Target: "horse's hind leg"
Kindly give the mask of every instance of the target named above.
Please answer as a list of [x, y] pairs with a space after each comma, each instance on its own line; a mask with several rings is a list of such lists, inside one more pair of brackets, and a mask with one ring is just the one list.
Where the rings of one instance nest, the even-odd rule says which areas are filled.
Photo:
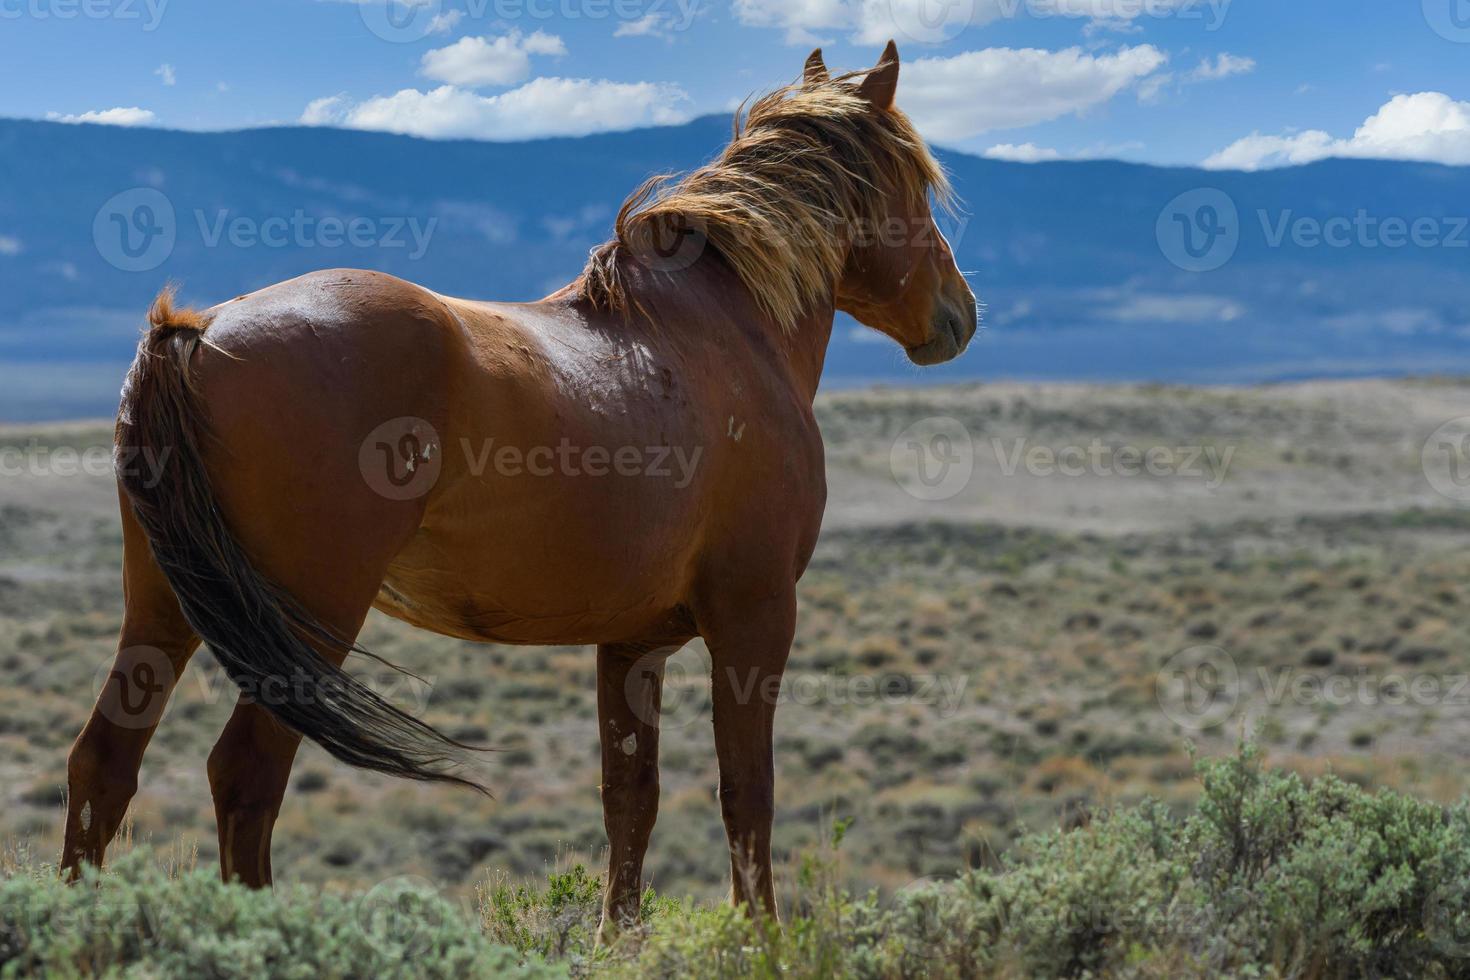
[[[256, 888], [272, 884], [271, 840], [301, 736], [277, 722], [263, 706], [243, 694], [208, 758], [208, 773], [216, 814], [222, 877]], [[355, 638], [368, 611], [371, 598], [343, 599], [335, 601], [319, 599], [311, 604], [321, 611], [326, 603], [342, 608], [335, 617], [317, 615], [340, 636]], [[341, 664], [347, 651], [319, 645], [320, 653], [333, 664]], [[258, 697], [278, 696], [269, 691], [260, 691]]]
[[277, 818], [301, 736], [277, 723], [264, 708], [242, 697], [208, 759], [208, 773], [216, 811], [222, 877], [227, 881], [235, 879], [250, 887], [264, 887], [272, 882], [270, 850], [273, 827]]
[[[371, 497], [363, 514], [346, 505], [350, 491], [367, 488], [350, 483], [355, 474], [340, 476], [342, 490], [334, 494], [296, 489], [288, 499], [254, 487], [255, 506], [247, 506], [242, 499], [253, 495], [250, 483], [239, 479], [219, 490], [241, 495], [226, 501], [226, 512], [236, 514], [236, 532], [262, 573], [285, 589], [319, 624], [344, 641], [355, 641], [378, 593], [389, 562], [413, 531], [419, 515], [418, 505], [407, 507]], [[322, 695], [310, 690], [298, 690], [289, 674], [280, 685], [244, 691], [208, 758], [207, 770], [216, 814], [222, 877], [256, 888], [272, 883], [271, 840], [301, 736], [274, 719], [266, 706], [272, 698], [284, 701]], [[311, 643], [332, 665], [341, 665], [348, 654], [346, 644]]]
[[637, 919], [641, 906], [642, 866], [657, 813], [660, 792], [658, 762], [659, 716], [665, 650], [645, 657], [646, 648], [602, 644], [597, 653], [599, 731], [602, 760], [601, 796], [610, 848], [609, 869], [598, 941], [607, 943], [622, 925]]
[[181, 613], [178, 602], [152, 556], [148, 543], [125, 498], [122, 502], [125, 610], [116, 659], [85, 725], [68, 756], [68, 792], [66, 826], [61, 865], [64, 875], [75, 878], [83, 861], [101, 866], [104, 852], [119, 827], [137, 787], [137, 778], [142, 758], [172, 692], [199, 641]]

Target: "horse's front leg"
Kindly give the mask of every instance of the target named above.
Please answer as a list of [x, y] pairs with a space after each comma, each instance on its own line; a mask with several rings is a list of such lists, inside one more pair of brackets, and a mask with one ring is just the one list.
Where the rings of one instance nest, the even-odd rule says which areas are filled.
[[719, 798], [730, 850], [734, 903], [756, 906], [775, 916], [776, 911], [771, 864], [771, 837], [774, 814], [773, 726], [780, 685], [794, 633], [796, 604], [793, 592], [718, 615], [705, 634], [711, 652], [713, 720], [719, 771]]
[[601, 645], [597, 657], [599, 730], [602, 762], [601, 794], [610, 849], [609, 868], [598, 942], [608, 942], [621, 926], [638, 920], [641, 902], [643, 861], [657, 814], [659, 797], [658, 744], [663, 669], [665, 649], [651, 656], [645, 647]]

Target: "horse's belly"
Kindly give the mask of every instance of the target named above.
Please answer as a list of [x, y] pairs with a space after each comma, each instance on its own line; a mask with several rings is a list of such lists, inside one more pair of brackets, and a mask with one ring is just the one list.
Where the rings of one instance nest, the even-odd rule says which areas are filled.
[[588, 497], [554, 495], [528, 507], [512, 499], [486, 505], [478, 519], [437, 523], [431, 518], [392, 563], [377, 604], [385, 612], [437, 632], [473, 640], [530, 644], [557, 644], [656, 641], [693, 632], [685, 609], [694, 562], [694, 534], [673, 505], [663, 509], [662, 520], [625, 501], [590, 502]]

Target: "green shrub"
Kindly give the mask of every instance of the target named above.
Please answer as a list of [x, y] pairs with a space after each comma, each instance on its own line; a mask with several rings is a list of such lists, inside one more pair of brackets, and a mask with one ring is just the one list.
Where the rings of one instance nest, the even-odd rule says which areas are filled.
[[122, 976], [573, 976], [753, 980], [797, 978], [1146, 977], [1470, 977], [1470, 806], [1443, 807], [1389, 791], [1369, 792], [1331, 775], [1310, 781], [1263, 767], [1259, 750], [1246, 745], [1235, 757], [1197, 764], [1202, 794], [1194, 811], [1181, 817], [1157, 802], [1107, 811], [1077, 829], [1023, 836], [997, 867], [968, 871], [949, 881], [921, 881], [888, 899], [842, 891], [839, 847], [847, 823], [839, 822], [826, 846], [802, 860], [784, 924], [724, 906], [698, 907], [645, 893], [639, 923], [624, 930], [610, 948], [594, 948], [603, 882], [580, 866], [551, 876], [544, 888], [500, 882], [482, 889], [479, 926], [427, 891], [389, 882], [354, 900], [314, 895], [301, 889], [272, 894], [227, 887], [205, 872], [171, 877], [135, 853], [77, 887], [65, 887], [48, 871], [13, 872], [0, 880], [0, 972], [5, 976], [103, 974]]
[[55, 877], [54, 869], [44, 868], [0, 877], [0, 977], [85, 976], [196, 978], [219, 977], [347, 978], [362, 977], [563, 977], [566, 971], [493, 943], [450, 903], [407, 881], [389, 881], [351, 900], [297, 888], [271, 892], [224, 885], [213, 871], [196, 871], [170, 878], [141, 849], [121, 858], [105, 873], [88, 872], [84, 881], [70, 887]]
[[1078, 977], [1082, 976], [1199, 977], [1470, 977], [1470, 812], [1464, 804], [1449, 810], [1393, 792], [1370, 793], [1330, 775], [1308, 783], [1294, 774], [1263, 769], [1259, 749], [1247, 745], [1233, 758], [1201, 762], [1196, 772], [1204, 790], [1196, 812], [1180, 819], [1156, 802], [1102, 814], [1080, 829], [1025, 835], [999, 868], [969, 871], [953, 882], [921, 885], [885, 902], [818, 889], [782, 930], [725, 910], [687, 913], [644, 936], [637, 958], [621, 966], [629, 975], [707, 977]]

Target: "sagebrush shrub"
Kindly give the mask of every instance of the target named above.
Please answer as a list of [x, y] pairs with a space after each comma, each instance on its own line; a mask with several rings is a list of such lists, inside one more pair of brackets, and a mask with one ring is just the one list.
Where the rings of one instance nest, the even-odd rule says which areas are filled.
[[1390, 791], [1369, 792], [1331, 775], [1312, 780], [1263, 767], [1259, 750], [1247, 744], [1236, 756], [1197, 764], [1202, 793], [1195, 810], [1180, 816], [1157, 802], [1103, 812], [1076, 829], [1025, 835], [1001, 865], [904, 890], [892, 897], [852, 896], [836, 886], [842, 821], [820, 852], [806, 856], [797, 875], [797, 899], [783, 924], [724, 906], [700, 907], [645, 893], [640, 922], [624, 930], [611, 948], [594, 948], [603, 883], [580, 866], [550, 876], [546, 888], [500, 883], [482, 889], [479, 924], [433, 893], [389, 882], [350, 900], [293, 888], [274, 893], [223, 886], [211, 872], [169, 876], [138, 851], [76, 886], [64, 886], [50, 870], [12, 871], [0, 879], [0, 975], [347, 977], [605, 976], [758, 980], [762, 978], [1183, 977], [1470, 977], [1470, 806], [1443, 807]]

